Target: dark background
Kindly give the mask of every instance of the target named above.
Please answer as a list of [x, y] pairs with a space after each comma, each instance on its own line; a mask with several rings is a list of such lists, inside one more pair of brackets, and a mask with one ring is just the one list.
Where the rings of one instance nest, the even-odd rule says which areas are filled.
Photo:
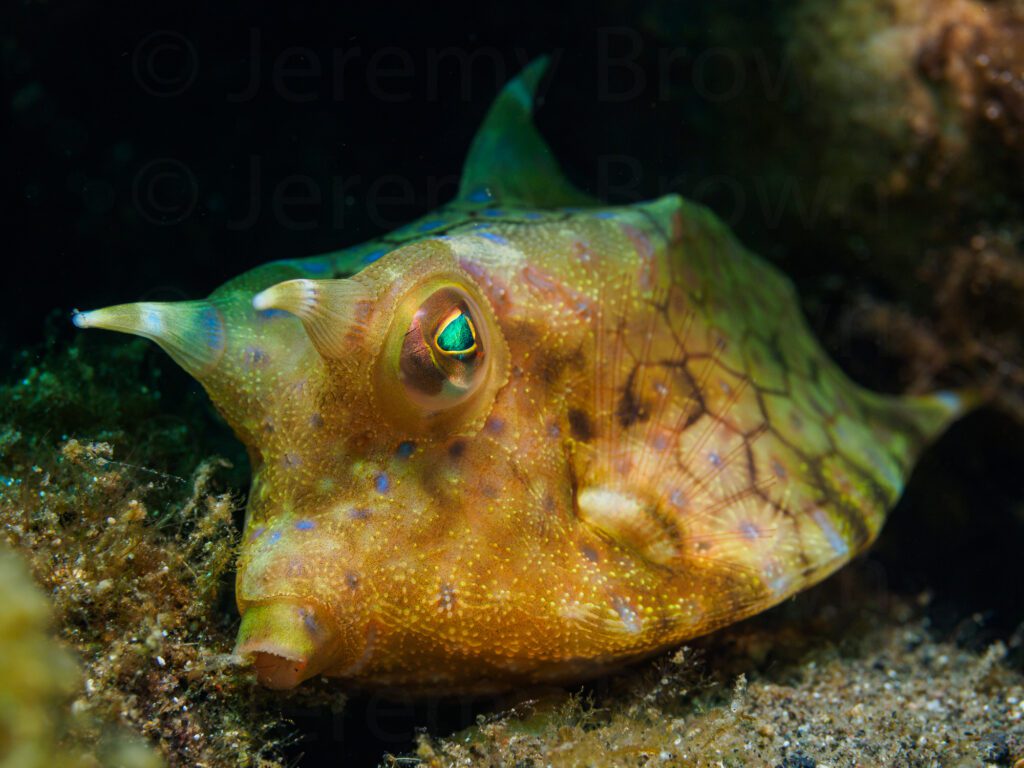
[[[674, 190], [712, 205], [751, 247], [787, 269], [803, 292], [814, 328], [829, 328], [830, 293], [845, 291], [859, 276], [829, 263], [815, 248], [812, 223], [778, 215], [783, 200], [758, 200], [723, 149], [738, 132], [756, 141], [756, 128], [721, 119], [741, 98], [773, 103], [781, 111], [800, 109], [799, 95], [737, 74], [736, 61], [771, 63], [775, 44], [769, 34], [758, 49], [725, 52], [679, 41], [699, 37], [703, 11], [693, 2], [678, 35], [652, 24], [643, 4], [603, 2], [519, 2], [443, 10], [364, 3], [280, 8], [241, 2], [218, 3], [216, 13], [171, 2], [117, 6], [80, 1], [8, 3], [3, 12], [3, 308], [0, 312], [0, 364], [13, 373], [14, 353], [72, 339], [69, 312], [126, 301], [195, 298], [248, 268], [273, 259], [305, 256], [353, 244], [421, 215], [452, 194], [465, 151], [493, 96], [526, 62], [543, 53], [553, 57], [536, 120], [571, 179], [594, 194], [622, 203]], [[1006, 636], [1020, 620], [1020, 526], [1011, 529], [1012, 510], [1024, 493], [1017, 460], [1021, 431], [999, 414], [984, 411], [957, 427], [922, 465], [875, 554], [896, 589], [934, 591], [936, 625], [950, 631], [966, 614], [979, 613], [995, 636]], [[341, 750], [373, 760], [384, 751], [410, 749], [415, 726], [450, 732], [490, 706], [487, 702], [369, 712], [378, 700], [356, 699], [340, 724], [317, 713], [298, 715], [299, 726], [314, 740], [296, 750], [322, 756]], [[830, 350], [858, 379], [884, 389], [898, 386], [892, 367], [872, 344], [832, 345]], [[756, 26], [772, 4], [734, 3], [747, 24]], [[366, 734], [369, 715], [389, 728], [387, 739]], [[936, 513], [951, 498], [948, 508], [976, 510], [967, 518]], [[179, 388], [197, 388], [182, 374], [169, 372]]]
[[[199, 297], [241, 271], [271, 259], [304, 256], [352, 244], [418, 216], [451, 195], [467, 147], [495, 92], [526, 63], [542, 53], [554, 56], [538, 120], [569, 174], [584, 188], [624, 200], [655, 196], [663, 190], [684, 188], [716, 173], [694, 125], [709, 102], [672, 100], [665, 95], [669, 85], [685, 85], [693, 70], [681, 56], [674, 76], [663, 83], [656, 73], [659, 45], [632, 12], [614, 13], [590, 3], [519, 3], [437, 14], [425, 9], [342, 9], [259, 11], [244, 3], [221, 4], [215, 14], [169, 2], [113, 9], [96, 2], [19, 3], [10, 13], [3, 53], [7, 138], [3, 143], [8, 222], [4, 280], [20, 288], [7, 298], [0, 339], [6, 348], [42, 341], [47, 313], [129, 300]], [[618, 62], [630, 55], [647, 71], [638, 73]], [[702, 83], [713, 76], [713, 59], [701, 71]]]

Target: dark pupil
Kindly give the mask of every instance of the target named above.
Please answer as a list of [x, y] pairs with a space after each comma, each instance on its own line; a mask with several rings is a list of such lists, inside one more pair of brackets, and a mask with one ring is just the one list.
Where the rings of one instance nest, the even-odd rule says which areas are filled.
[[437, 337], [437, 345], [442, 351], [454, 353], [464, 352], [472, 348], [474, 341], [472, 330], [468, 319], [465, 314], [460, 314], [448, 323]]

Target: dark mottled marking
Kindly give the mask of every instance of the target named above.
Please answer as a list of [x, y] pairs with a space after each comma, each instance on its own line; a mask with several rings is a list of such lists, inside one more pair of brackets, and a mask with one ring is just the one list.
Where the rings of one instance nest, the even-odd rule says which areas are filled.
[[345, 574], [345, 580], [347, 585], [350, 589], [354, 589], [358, 588], [360, 581], [359, 576], [354, 572], [350, 571]]
[[645, 422], [649, 417], [649, 411], [646, 403], [639, 400], [634, 391], [636, 375], [639, 366], [635, 365], [628, 375], [627, 380], [623, 388], [622, 394], [617, 407], [617, 415], [620, 423], [625, 429], [635, 424]]
[[813, 383], [817, 383], [821, 374], [820, 366], [818, 360], [813, 357], [807, 358], [808, 368], [808, 378]]
[[324, 423], [323, 417], [319, 413], [315, 413], [310, 416], [309, 422], [311, 426], [316, 429], [323, 427]]
[[551, 388], [563, 379], [567, 370], [581, 370], [585, 365], [585, 355], [583, 349], [579, 348], [566, 353], [562, 353], [554, 349], [545, 348], [538, 339], [536, 346], [535, 361], [533, 368], [547, 388]]
[[456, 461], [464, 455], [467, 445], [465, 440], [456, 440], [449, 445], [448, 450], [449, 457]]
[[684, 423], [680, 426], [682, 431], [689, 428], [708, 412], [700, 389], [696, 379], [690, 370], [686, 361], [683, 361], [660, 361], [658, 366], [676, 374], [674, 390], [683, 394], [686, 398], [686, 406], [687, 410]]
[[579, 548], [584, 557], [591, 562], [598, 563], [600, 559], [598, 553], [591, 547], [587, 545], [583, 545]]
[[779, 344], [779, 339], [777, 334], [773, 334], [766, 345], [773, 360], [777, 367], [781, 369], [788, 375], [788, 363]]
[[571, 432], [574, 438], [582, 442], [588, 442], [592, 440], [594, 436], [593, 428], [590, 420], [587, 414], [581, 410], [573, 408], [568, 411], [568, 418]]
[[364, 507], [357, 507], [350, 510], [349, 517], [354, 520], [364, 520], [370, 518], [370, 510]]

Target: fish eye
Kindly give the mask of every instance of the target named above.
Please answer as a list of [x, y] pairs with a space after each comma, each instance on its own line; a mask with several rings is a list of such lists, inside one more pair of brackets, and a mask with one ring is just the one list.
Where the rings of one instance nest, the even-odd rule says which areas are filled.
[[477, 339], [475, 326], [471, 318], [462, 308], [456, 307], [444, 318], [434, 336], [434, 345], [442, 355], [449, 355], [461, 360], [466, 360], [476, 353], [477, 345]]
[[481, 363], [487, 354], [472, 318], [471, 299], [461, 290], [451, 287], [436, 291], [425, 300], [413, 315], [403, 340], [398, 368], [399, 377], [409, 399], [427, 411], [439, 410], [453, 406], [471, 393], [482, 369]]
[[453, 430], [467, 430], [480, 418], [486, 403], [502, 384], [507, 374], [507, 349], [489, 304], [473, 285], [456, 274], [435, 277], [412, 287], [398, 303], [376, 370], [377, 395], [382, 414], [396, 426], [409, 431], [423, 431], [449, 434]]

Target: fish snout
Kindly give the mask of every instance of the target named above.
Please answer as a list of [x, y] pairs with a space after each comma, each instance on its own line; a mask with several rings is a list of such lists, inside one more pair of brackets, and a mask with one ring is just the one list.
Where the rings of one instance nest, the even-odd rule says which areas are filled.
[[309, 605], [285, 600], [251, 605], [244, 609], [235, 648], [235, 654], [251, 662], [260, 684], [273, 689], [289, 689], [327, 669], [331, 665], [338, 643], [338, 638], [316, 608]]

